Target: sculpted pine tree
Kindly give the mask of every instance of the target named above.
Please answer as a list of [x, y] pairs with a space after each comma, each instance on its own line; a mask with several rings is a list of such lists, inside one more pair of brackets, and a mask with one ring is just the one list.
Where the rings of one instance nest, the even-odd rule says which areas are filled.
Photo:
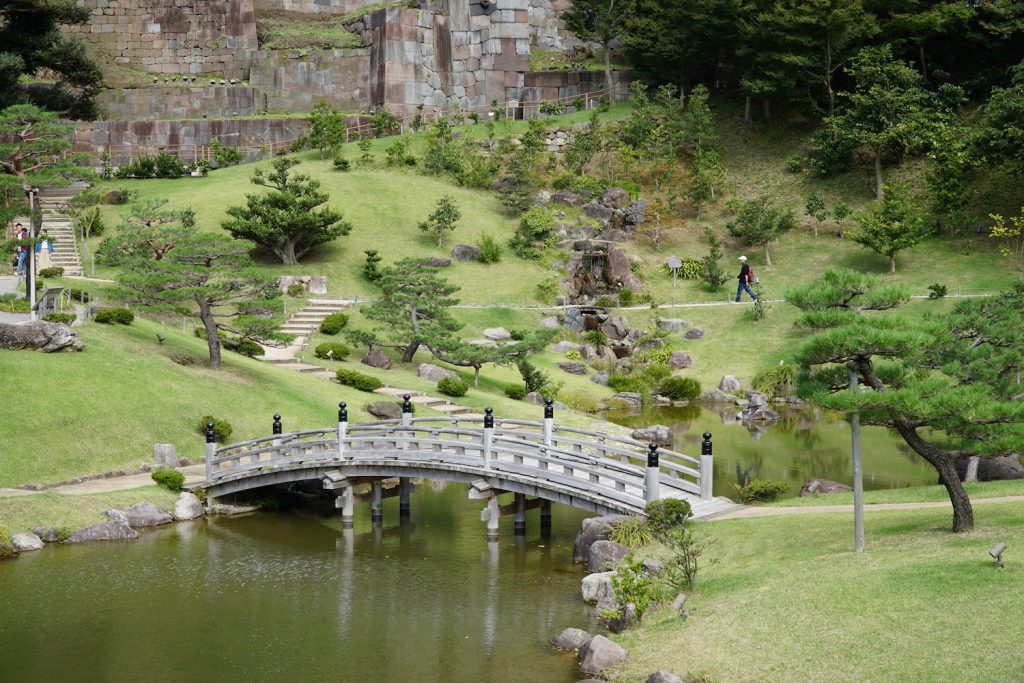
[[297, 159], [281, 158], [272, 161], [273, 171], [268, 173], [261, 168], [254, 171], [251, 182], [271, 190], [261, 195], [247, 195], [247, 206], [228, 207], [227, 212], [231, 219], [224, 221], [221, 226], [237, 239], [247, 239], [268, 248], [287, 265], [293, 265], [314, 247], [350, 233], [351, 225], [343, 220], [342, 213], [323, 206], [328, 200], [328, 195], [320, 190], [320, 182], [302, 174], [293, 174], [289, 171], [301, 162]]
[[380, 323], [381, 327], [373, 331], [353, 330], [346, 335], [356, 343], [402, 349], [402, 362], [410, 362], [420, 346], [435, 348], [452, 345], [451, 334], [461, 328], [461, 324], [452, 317], [448, 309], [458, 301], [450, 296], [459, 289], [439, 276], [437, 268], [429, 265], [428, 260], [407, 258], [381, 269], [377, 283], [381, 290], [381, 297], [363, 312], [367, 318]]
[[[957, 461], [975, 455], [1007, 454], [1017, 451], [1024, 434], [1024, 391], [1019, 383], [1020, 354], [1024, 351], [1024, 333], [1019, 322], [1024, 311], [1024, 293], [1010, 292], [998, 298], [963, 301], [949, 315], [921, 323], [884, 313], [868, 313], [892, 309], [909, 300], [909, 292], [901, 285], [882, 285], [875, 276], [831, 268], [819, 280], [787, 293], [786, 300], [806, 312], [797, 323], [814, 331], [814, 336], [799, 351], [796, 358], [803, 370], [800, 392], [820, 405], [847, 412], [859, 411], [862, 423], [889, 427], [897, 431], [908, 445], [937, 470], [953, 507], [953, 532], [973, 529], [973, 509], [955, 468]], [[864, 389], [851, 392], [849, 378], [851, 369]]]
[[472, 367], [474, 371], [474, 386], [478, 386], [478, 381], [481, 368], [486, 364], [491, 363], [498, 365], [510, 365], [531, 354], [543, 350], [554, 336], [554, 330], [538, 330], [521, 340], [496, 346], [490, 346], [457, 342], [449, 342], [444, 344], [431, 346], [431, 350], [438, 359], [460, 367]]
[[201, 321], [205, 330], [208, 347], [210, 368], [221, 368], [221, 331], [233, 333], [247, 339], [265, 339], [270, 337], [277, 324], [272, 317], [279, 309], [277, 280], [257, 270], [248, 254], [249, 246], [216, 234], [193, 232], [174, 235], [175, 245], [157, 260], [151, 252], [142, 248], [132, 251], [136, 255], [126, 262], [118, 279], [120, 287], [119, 298], [134, 305], [156, 311], [169, 311]]

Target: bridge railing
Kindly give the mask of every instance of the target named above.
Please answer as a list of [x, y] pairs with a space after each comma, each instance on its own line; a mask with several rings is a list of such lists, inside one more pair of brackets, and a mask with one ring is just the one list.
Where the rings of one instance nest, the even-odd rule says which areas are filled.
[[211, 424], [207, 429], [206, 472], [208, 484], [261, 469], [284, 467], [291, 462], [332, 461], [365, 456], [376, 451], [405, 452], [408, 458], [454, 458], [491, 468], [518, 472], [547, 470], [543, 476], [553, 481], [570, 477], [576, 485], [583, 476], [606, 495], [621, 502], [658, 499], [662, 485], [707, 499], [712, 497], [712, 450], [710, 433], [705, 433], [700, 459], [640, 441], [579, 428], [556, 425], [551, 400], [544, 408], [544, 421], [494, 418], [489, 408], [485, 417], [462, 417], [456, 416], [412, 417], [410, 396], [404, 398], [402, 418], [368, 423], [348, 424], [346, 404], [340, 404], [337, 427], [283, 433], [279, 414], [274, 416], [273, 435], [216, 448]]

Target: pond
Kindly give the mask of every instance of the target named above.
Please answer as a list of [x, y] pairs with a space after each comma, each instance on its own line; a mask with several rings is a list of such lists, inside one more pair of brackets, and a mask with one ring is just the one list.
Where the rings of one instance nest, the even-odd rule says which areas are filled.
[[0, 565], [0, 652], [5, 653], [0, 679], [12, 681], [413, 681], [575, 681], [579, 662], [574, 655], [553, 653], [547, 641], [565, 627], [596, 628], [578, 590], [584, 567], [571, 565], [573, 541], [585, 512], [555, 505], [550, 535], [541, 537], [537, 510], [529, 511], [526, 537], [513, 536], [510, 518], [503, 518], [501, 540], [488, 544], [479, 501], [468, 501], [464, 487], [421, 483], [412, 497], [412, 517], [400, 524], [396, 498], [385, 501], [384, 526], [371, 526], [368, 505], [358, 505], [355, 530], [341, 530], [340, 515], [307, 511], [265, 513], [235, 518], [219, 517], [171, 526], [145, 533], [138, 541], [52, 547]]
[[[737, 422], [736, 415], [741, 409], [731, 405], [703, 406], [692, 404], [682, 407], [654, 407], [635, 412], [607, 411], [602, 417], [614, 423], [633, 428], [659, 424], [670, 427], [674, 435], [674, 450], [695, 457], [700, 455], [703, 431], [711, 432], [713, 442], [715, 495], [732, 497], [739, 472], [750, 472], [750, 478], [777, 480], [788, 483], [790, 489], [783, 497], [797, 496], [806, 479], [823, 478], [852, 486], [851, 440], [849, 423], [841, 415], [812, 408], [795, 409], [784, 406], [771, 406], [783, 416], [778, 422]], [[865, 490], [934, 484], [938, 481], [936, 471], [908, 447], [898, 435], [885, 428], [864, 426], [861, 436]]]

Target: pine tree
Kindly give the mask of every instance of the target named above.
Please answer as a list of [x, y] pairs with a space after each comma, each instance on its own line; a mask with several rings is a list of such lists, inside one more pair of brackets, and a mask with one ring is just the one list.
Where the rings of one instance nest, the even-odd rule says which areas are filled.
[[419, 229], [437, 237], [438, 246], [441, 246], [444, 233], [454, 231], [462, 215], [453, 197], [448, 194], [439, 199], [434, 210], [427, 219], [418, 224]]
[[895, 255], [916, 245], [920, 239], [927, 235], [930, 229], [924, 213], [917, 204], [905, 185], [897, 184], [885, 187], [883, 201], [857, 217], [858, 228], [850, 232], [851, 240], [890, 259], [890, 272], [896, 272]]
[[703, 230], [707, 241], [709, 250], [708, 254], [701, 259], [702, 271], [701, 275], [702, 279], [712, 291], [717, 291], [730, 279], [721, 266], [722, 252], [722, 241], [715, 234], [710, 226], [705, 226]]
[[766, 265], [772, 266], [768, 246], [795, 225], [795, 217], [792, 210], [775, 206], [767, 195], [760, 198], [744, 202], [738, 210], [735, 218], [727, 224], [727, 229], [732, 236], [751, 246], [763, 247]]

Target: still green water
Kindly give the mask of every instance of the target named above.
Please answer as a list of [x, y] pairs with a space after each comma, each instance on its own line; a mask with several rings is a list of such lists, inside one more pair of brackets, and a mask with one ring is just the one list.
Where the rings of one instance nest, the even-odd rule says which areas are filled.
[[357, 506], [356, 529], [343, 532], [336, 517], [306, 512], [263, 513], [239, 518], [216, 518], [174, 525], [146, 533], [137, 541], [53, 547], [0, 564], [0, 682], [37, 682], [366, 681], [438, 682], [575, 681], [578, 661], [574, 655], [553, 653], [547, 641], [565, 627], [596, 628], [578, 590], [584, 568], [571, 565], [572, 545], [584, 512], [555, 505], [550, 537], [541, 538], [537, 511], [529, 511], [526, 538], [512, 535], [511, 518], [503, 519], [500, 541], [487, 543], [480, 502], [467, 500], [464, 487], [451, 485], [441, 490], [424, 481], [413, 494], [411, 520], [400, 525], [396, 499], [386, 500], [383, 527], [372, 528], [367, 505]]
[[[790, 489], [783, 497], [797, 496], [806, 479], [823, 478], [852, 486], [851, 433], [849, 424], [841, 415], [824, 413], [812, 408], [798, 410], [772, 405], [773, 409], [782, 414], [782, 419], [774, 423], [741, 423], [736, 421], [737, 406], [720, 406], [713, 410], [694, 405], [679, 408], [646, 408], [638, 413], [606, 412], [603, 417], [612, 422], [634, 428], [660, 424], [670, 427], [675, 435], [673, 450], [696, 457], [700, 456], [703, 431], [711, 432], [714, 458], [714, 494], [733, 497], [738, 467], [753, 478], [785, 481]], [[936, 471], [908, 447], [899, 436], [887, 429], [878, 427], [862, 427], [861, 436], [864, 485], [866, 490], [934, 484], [938, 481]]]

